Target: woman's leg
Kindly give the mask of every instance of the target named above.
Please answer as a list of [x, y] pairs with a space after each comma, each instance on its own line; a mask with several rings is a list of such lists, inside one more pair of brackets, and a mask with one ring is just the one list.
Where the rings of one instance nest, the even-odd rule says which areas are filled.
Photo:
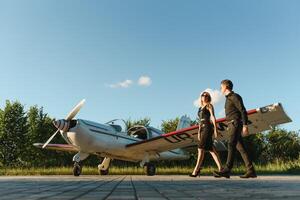
[[200, 169], [200, 168], [202, 165], [204, 158], [204, 153], [205, 153], [204, 149], [202, 149], [198, 148], [198, 157], [196, 165], [192, 174], [195, 175]]
[[215, 148], [214, 146], [212, 151], [210, 151], [210, 153], [212, 156], [215, 162], [216, 163], [219, 170], [220, 172], [222, 167], [221, 165], [221, 161], [218, 153]]

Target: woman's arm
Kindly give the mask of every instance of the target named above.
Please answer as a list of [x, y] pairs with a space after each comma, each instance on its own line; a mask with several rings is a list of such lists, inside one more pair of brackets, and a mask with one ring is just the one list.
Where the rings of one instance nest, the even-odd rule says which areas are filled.
[[199, 121], [198, 126], [199, 124], [198, 133], [198, 139], [200, 142], [201, 136], [201, 125]]
[[198, 139], [200, 142], [201, 136], [201, 122], [200, 115], [199, 115], [201, 110], [201, 106], [198, 111], [198, 127], [199, 125], [198, 130]]
[[214, 108], [212, 104], [211, 103], [208, 107], [209, 111], [211, 115], [211, 120], [214, 126], [214, 133], [216, 139], [218, 135], [217, 128], [216, 120], [214, 112]]

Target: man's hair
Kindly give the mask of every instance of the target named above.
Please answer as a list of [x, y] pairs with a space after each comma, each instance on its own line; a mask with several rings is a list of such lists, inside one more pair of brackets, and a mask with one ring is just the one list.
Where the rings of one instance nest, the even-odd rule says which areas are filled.
[[222, 79], [221, 84], [225, 85], [227, 89], [232, 90], [233, 88], [233, 84], [231, 80], [227, 79], [224, 80], [223, 81]]

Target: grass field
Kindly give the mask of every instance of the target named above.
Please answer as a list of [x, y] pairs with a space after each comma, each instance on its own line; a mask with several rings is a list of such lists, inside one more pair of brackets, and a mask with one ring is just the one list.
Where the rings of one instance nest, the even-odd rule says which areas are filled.
[[[0, 175], [4, 176], [5, 175], [15, 176], [16, 175], [72, 175], [72, 166], [68, 167], [60, 167], [38, 168], [0, 168]], [[258, 174], [289, 174], [300, 175], [300, 160], [292, 162], [279, 162], [266, 165], [256, 165], [256, 170]], [[185, 175], [191, 173], [194, 167], [181, 167], [175, 166], [170, 168], [164, 167], [157, 167], [157, 174], [162, 175]], [[144, 169], [140, 167], [120, 167], [112, 166], [110, 169], [109, 174], [114, 175], [144, 175]], [[84, 166], [82, 174], [87, 175], [98, 175], [98, 171], [97, 166]], [[201, 174], [206, 175], [211, 175], [216, 168], [205, 167], [201, 172]], [[234, 168], [233, 174], [241, 174], [245, 172], [245, 168], [243, 167]]]

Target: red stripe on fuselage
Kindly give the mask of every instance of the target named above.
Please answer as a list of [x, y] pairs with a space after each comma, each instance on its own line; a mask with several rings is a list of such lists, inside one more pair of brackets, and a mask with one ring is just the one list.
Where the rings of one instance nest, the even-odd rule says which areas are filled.
[[[189, 127], [175, 131], [168, 133], [162, 134], [162, 136], [167, 137], [178, 133], [183, 132], [189, 131], [195, 129], [199, 127], [198, 125], [194, 125], [194, 126]], [[249, 115], [257, 113], [257, 110], [255, 109], [251, 110], [250, 110], [246, 113]], [[226, 121], [226, 118], [221, 118], [216, 120], [217, 123], [224, 122]]]

